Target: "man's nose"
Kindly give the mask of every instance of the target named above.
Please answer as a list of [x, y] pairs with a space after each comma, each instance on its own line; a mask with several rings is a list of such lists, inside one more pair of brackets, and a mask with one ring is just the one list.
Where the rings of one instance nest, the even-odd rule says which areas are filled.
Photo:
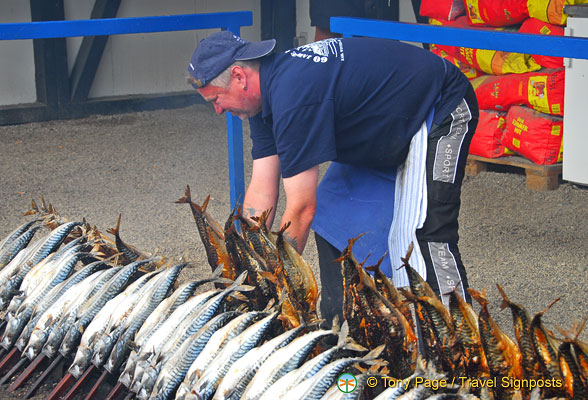
[[213, 105], [215, 109], [216, 113], [220, 115], [221, 114], [225, 111], [224, 110], [222, 107], [215, 103], [213, 103]]

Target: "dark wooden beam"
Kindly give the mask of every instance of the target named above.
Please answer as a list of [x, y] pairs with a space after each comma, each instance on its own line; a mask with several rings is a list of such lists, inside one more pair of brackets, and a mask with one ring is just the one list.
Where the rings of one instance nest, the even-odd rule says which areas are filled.
[[[38, 102], [49, 106], [56, 109], [60, 104], [69, 102], [69, 85], [66, 44], [65, 38], [57, 38], [55, 39], [39, 39], [33, 40], [35, 70], [35, 79]], [[30, 0], [31, 18], [33, 22], [40, 21], [47, 21], [64, 20], [64, 0]]]
[[0, 106], [0, 126], [61, 119], [73, 119], [86, 117], [90, 115], [99, 114], [105, 115], [144, 111], [181, 108], [196, 104], [204, 104], [202, 97], [196, 93], [192, 91], [184, 93], [166, 94], [122, 96], [94, 99], [85, 102], [64, 104], [58, 109], [43, 104], [37, 103], [14, 106]]
[[[71, 88], [71, 101], [78, 102], [87, 100], [93, 82], [103, 54], [104, 49], [107, 43], [109, 36], [85, 36], [82, 41], [72, 70], [70, 82]], [[90, 18], [92, 19], [115, 18], [122, 0], [96, 0]]]

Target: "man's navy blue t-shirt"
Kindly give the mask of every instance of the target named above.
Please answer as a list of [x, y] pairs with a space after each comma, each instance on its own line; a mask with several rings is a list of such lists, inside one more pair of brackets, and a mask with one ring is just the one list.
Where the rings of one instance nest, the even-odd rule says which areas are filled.
[[345, 38], [341, 39], [328, 39], [262, 58], [260, 69], [260, 81], [262, 100], [262, 113], [250, 119], [253, 160], [277, 154], [280, 160], [282, 177], [288, 178], [326, 161], [331, 161], [371, 168], [385, 168], [401, 164], [405, 160], [412, 137], [419, 129], [431, 110], [435, 108], [434, 123], [438, 124], [450, 114], [465, 95], [469, 82], [459, 69], [436, 55], [415, 46], [392, 40], [369, 38]]

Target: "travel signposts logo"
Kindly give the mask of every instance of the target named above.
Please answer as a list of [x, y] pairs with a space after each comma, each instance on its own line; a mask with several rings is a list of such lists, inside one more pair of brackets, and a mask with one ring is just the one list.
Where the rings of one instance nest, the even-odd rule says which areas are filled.
[[347, 373], [343, 373], [338, 377], [337, 382], [337, 386], [340, 391], [344, 393], [350, 393], [354, 391], [357, 385], [357, 380], [355, 376], [351, 374]]

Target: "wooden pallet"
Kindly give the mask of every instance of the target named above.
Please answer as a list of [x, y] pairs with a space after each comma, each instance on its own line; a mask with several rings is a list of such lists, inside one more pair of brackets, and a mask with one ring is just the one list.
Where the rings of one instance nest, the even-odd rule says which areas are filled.
[[466, 166], [466, 173], [470, 175], [475, 176], [481, 172], [487, 170], [489, 164], [512, 166], [524, 169], [526, 174], [526, 185], [528, 189], [539, 191], [556, 190], [559, 185], [559, 177], [562, 172], [562, 163], [550, 165], [539, 165], [520, 156], [512, 156], [496, 158], [487, 158], [469, 154]]

